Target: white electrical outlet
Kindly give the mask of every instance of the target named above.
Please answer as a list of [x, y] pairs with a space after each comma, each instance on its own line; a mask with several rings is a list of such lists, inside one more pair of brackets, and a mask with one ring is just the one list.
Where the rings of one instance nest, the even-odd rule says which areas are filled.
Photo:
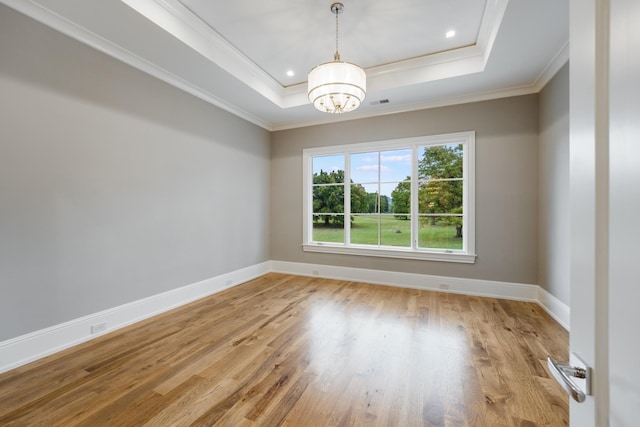
[[317, 276], [319, 275], [319, 271], [317, 270], [313, 270], [311, 271], [312, 275]]
[[91, 334], [96, 334], [102, 332], [106, 330], [106, 322], [102, 322], [102, 323], [95, 324], [91, 326]]
[[446, 290], [450, 289], [448, 284], [440, 284], [439, 287], [439, 289]]

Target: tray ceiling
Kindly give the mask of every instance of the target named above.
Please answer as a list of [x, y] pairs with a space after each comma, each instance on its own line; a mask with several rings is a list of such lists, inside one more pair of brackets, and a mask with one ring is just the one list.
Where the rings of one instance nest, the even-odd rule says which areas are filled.
[[[341, 115], [329, 115], [316, 111], [306, 98], [306, 75], [315, 65], [332, 60], [335, 49], [335, 17], [330, 11], [331, 1], [288, 0], [215, 2], [202, 0], [0, 0], [4, 3], [58, 30], [207, 101], [261, 126], [273, 130], [379, 115], [443, 105], [537, 92], [568, 59], [569, 15], [568, 0], [396, 0], [389, 2], [344, 0], [344, 12], [340, 16], [340, 51], [342, 59], [362, 66], [367, 72], [368, 90], [366, 99], [357, 111]], [[448, 31], [455, 31], [455, 37], [446, 37]]]

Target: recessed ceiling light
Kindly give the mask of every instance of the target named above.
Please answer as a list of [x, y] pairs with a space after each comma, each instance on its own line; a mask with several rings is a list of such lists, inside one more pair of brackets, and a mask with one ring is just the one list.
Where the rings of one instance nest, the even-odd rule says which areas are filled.
[[456, 33], [455, 30], [451, 30], [446, 32], [446, 36], [447, 38], [451, 38], [455, 36]]
[[295, 75], [294, 71], [290, 70], [289, 69], [286, 73], [287, 76], [292, 77]]

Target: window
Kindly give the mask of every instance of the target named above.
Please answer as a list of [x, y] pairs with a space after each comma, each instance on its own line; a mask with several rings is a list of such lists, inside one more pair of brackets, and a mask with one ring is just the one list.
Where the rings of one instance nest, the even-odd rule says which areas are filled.
[[475, 259], [474, 218], [474, 188], [475, 132], [463, 132], [452, 134], [310, 149], [303, 151], [304, 194], [303, 249], [307, 251], [474, 263]]

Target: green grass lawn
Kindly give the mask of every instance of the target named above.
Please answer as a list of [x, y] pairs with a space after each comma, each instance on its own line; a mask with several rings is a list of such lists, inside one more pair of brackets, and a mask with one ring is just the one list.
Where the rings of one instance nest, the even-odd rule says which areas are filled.
[[[421, 225], [418, 238], [420, 248], [462, 249], [462, 239], [455, 237], [456, 231], [455, 226]], [[380, 244], [386, 246], [410, 247], [411, 232], [410, 227], [410, 221], [397, 219], [393, 216], [380, 216]], [[351, 244], [365, 244], [378, 245], [378, 216], [360, 216], [354, 215], [354, 220], [351, 227]], [[314, 223], [313, 234], [313, 240], [319, 242], [344, 243], [344, 231], [342, 227], [332, 225], [326, 226], [320, 223]]]

